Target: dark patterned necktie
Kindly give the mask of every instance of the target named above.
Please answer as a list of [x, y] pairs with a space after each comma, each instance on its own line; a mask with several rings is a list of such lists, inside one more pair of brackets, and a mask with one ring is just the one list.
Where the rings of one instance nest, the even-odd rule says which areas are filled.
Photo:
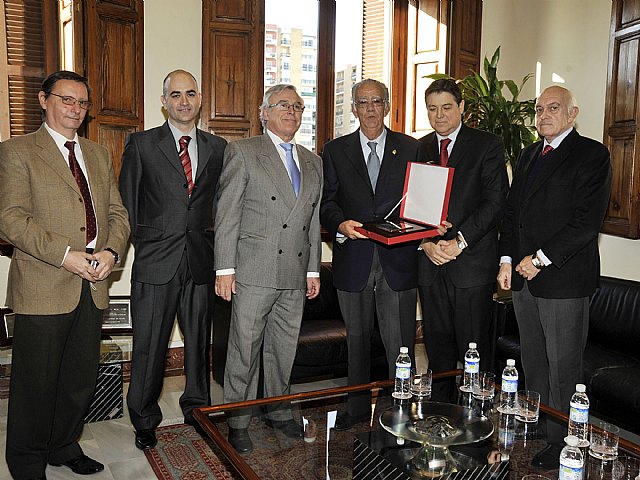
[[451, 138], [443, 138], [440, 142], [440, 165], [446, 167], [448, 163], [449, 156], [448, 151], [448, 146], [451, 142]]
[[554, 150], [554, 148], [550, 145], [546, 145], [543, 150], [541, 154], [543, 156], [544, 156], [550, 152]]
[[86, 225], [86, 244], [88, 245], [96, 236], [97, 230], [95, 213], [87, 181], [77, 161], [74, 149], [75, 145], [75, 141], [67, 141], [64, 145], [69, 151], [68, 157], [70, 170], [74, 176], [80, 190], [82, 196], [85, 209]]
[[184, 170], [188, 185], [188, 195], [191, 196], [194, 186], [192, 175], [192, 166], [191, 161], [188, 150], [188, 146], [191, 139], [191, 136], [183, 136], [179, 139], [179, 143], [180, 149], [179, 156]]

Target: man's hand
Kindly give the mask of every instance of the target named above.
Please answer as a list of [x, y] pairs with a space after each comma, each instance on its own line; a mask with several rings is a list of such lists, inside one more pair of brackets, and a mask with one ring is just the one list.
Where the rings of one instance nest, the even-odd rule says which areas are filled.
[[367, 237], [356, 231], [355, 232], [355, 227], [361, 227], [362, 223], [352, 220], [347, 220], [343, 222], [337, 227], [339, 232], [344, 235], [348, 238], [352, 240], [361, 239], [366, 239]]
[[462, 249], [459, 248], [456, 239], [450, 240], [439, 240], [438, 244], [443, 252], [450, 256], [452, 256], [455, 258], [462, 253]]
[[506, 290], [511, 290], [512, 265], [509, 263], [501, 263], [497, 278], [498, 283], [501, 289]]
[[529, 255], [524, 257], [516, 267], [515, 270], [524, 278], [529, 281], [533, 279], [541, 270], [533, 265], [532, 260], [533, 255]]
[[441, 240], [436, 243], [432, 241], [426, 240], [420, 244], [423, 250], [431, 262], [437, 265], [442, 265], [452, 260], [455, 260], [456, 256], [450, 253], [451, 249], [447, 243], [451, 241]]
[[320, 291], [320, 277], [307, 277], [306, 281], [307, 285], [306, 295], [307, 299], [314, 299], [319, 295]]
[[62, 265], [62, 267], [71, 273], [75, 274], [91, 282], [95, 282], [99, 280], [99, 276], [95, 269], [92, 267], [90, 262], [96, 259], [94, 255], [83, 252], [75, 251], [70, 250], [67, 254]]
[[220, 275], [216, 276], [215, 285], [215, 293], [219, 296], [225, 300], [230, 301], [232, 296], [236, 294], [236, 286], [235, 273], [230, 275]]
[[96, 272], [98, 276], [98, 280], [101, 281], [107, 278], [110, 274], [112, 270], [115, 265], [115, 257], [111, 252], [103, 250], [94, 254], [94, 258], [98, 261], [98, 265], [96, 269]]
[[445, 220], [437, 227], [438, 233], [441, 236], [445, 235], [448, 230], [452, 227], [451, 223]]

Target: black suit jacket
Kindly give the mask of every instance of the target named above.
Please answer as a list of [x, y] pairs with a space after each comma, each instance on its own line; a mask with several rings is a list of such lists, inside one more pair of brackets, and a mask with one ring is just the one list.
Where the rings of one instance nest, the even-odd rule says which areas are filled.
[[167, 123], [159, 127], [129, 135], [125, 144], [119, 181], [119, 188], [124, 204], [128, 210], [133, 244], [135, 248], [135, 259], [132, 272], [132, 279], [143, 283], [166, 284], [176, 272], [185, 248], [192, 276], [197, 284], [211, 283], [215, 277], [213, 258], [214, 225], [216, 194], [226, 140], [197, 129], [198, 164], [192, 195], [188, 197], [186, 176], [177, 151], [175, 141]]
[[[346, 220], [363, 222], [384, 218], [402, 197], [407, 163], [413, 161], [419, 161], [419, 142], [409, 136], [387, 129], [385, 148], [375, 194], [371, 186], [359, 137], [359, 131], [336, 139], [326, 144], [323, 151], [324, 187], [320, 213], [321, 223], [330, 233], [334, 240], [339, 224]], [[340, 290], [356, 292], [361, 291], [366, 284], [371, 268], [374, 250], [377, 249], [386, 280], [390, 287], [397, 291], [416, 287], [417, 267], [415, 260], [416, 242], [388, 247], [370, 240], [348, 240], [342, 244], [334, 241], [333, 258], [333, 284]]]
[[[600, 143], [579, 135], [574, 129], [562, 142], [558, 148], [541, 158], [542, 140], [527, 147], [520, 155], [505, 212], [500, 243], [500, 255], [511, 256], [514, 268], [524, 256], [533, 254], [540, 248], [553, 264], [542, 269], [533, 280], [528, 282], [528, 287], [533, 296], [547, 298], [578, 298], [590, 295], [596, 288], [600, 272], [598, 244], [598, 234], [607, 209], [611, 186], [611, 170], [609, 153], [606, 147]], [[542, 161], [539, 172], [529, 186], [525, 187], [527, 177], [535, 161]], [[513, 270], [512, 279], [512, 290], [521, 290], [525, 280]]]
[[[455, 286], [462, 288], [484, 285], [495, 281], [499, 265], [497, 225], [502, 215], [508, 190], [508, 181], [502, 140], [497, 136], [487, 132], [467, 127], [463, 125], [456, 139], [447, 165], [454, 168], [454, 176], [450, 198], [447, 220], [453, 225], [444, 238], [453, 239], [460, 230], [469, 246], [453, 261], [438, 267], [430, 261], [423, 252], [419, 252], [419, 285], [430, 286], [438, 269], [443, 268], [447, 270]], [[424, 162], [439, 163], [439, 152], [436, 134], [432, 133], [420, 139]]]

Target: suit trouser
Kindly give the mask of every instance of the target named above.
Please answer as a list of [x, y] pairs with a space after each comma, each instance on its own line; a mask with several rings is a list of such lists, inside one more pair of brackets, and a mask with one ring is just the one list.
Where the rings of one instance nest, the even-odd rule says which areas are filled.
[[128, 391], [127, 402], [132, 423], [136, 430], [157, 428], [162, 419], [162, 413], [157, 401], [162, 389], [168, 344], [176, 316], [184, 341], [184, 369], [186, 380], [184, 393], [180, 398], [180, 405], [186, 420], [192, 422], [192, 408], [210, 405], [210, 349], [213, 307], [213, 283], [197, 284], [193, 281], [186, 256], [184, 253], [176, 273], [168, 284], [156, 285], [132, 281], [131, 298], [133, 333], [133, 349], [130, 386]]
[[[456, 369], [458, 361], [463, 363], [469, 342], [477, 342], [482, 365], [490, 365], [490, 330], [492, 314], [492, 298], [494, 283], [466, 288], [459, 288], [454, 285], [446, 268], [439, 267], [431, 286], [418, 286], [424, 322], [424, 340], [430, 369], [434, 372], [438, 372]], [[443, 382], [434, 382], [432, 390], [432, 400], [454, 402], [456, 398], [455, 380]]]
[[71, 313], [58, 315], [16, 315], [13, 340], [9, 406], [8, 411], [6, 458], [12, 476], [17, 480], [44, 476], [47, 463], [59, 464], [83, 454], [78, 442], [83, 428], [83, 421], [95, 390], [99, 358], [99, 344], [102, 321], [102, 311], [96, 308], [91, 297], [89, 281], [83, 280], [80, 302]]
[[[355, 385], [370, 382], [371, 347], [376, 312], [381, 338], [385, 348], [389, 370], [389, 378], [395, 378], [395, 362], [401, 346], [408, 346], [410, 358], [415, 362], [415, 337], [417, 297], [415, 288], [398, 291], [391, 290], [386, 280], [376, 251], [375, 250], [371, 269], [366, 286], [359, 292], [337, 291], [341, 312], [345, 322], [347, 333], [348, 357], [348, 385]], [[349, 394], [347, 405], [347, 412], [353, 416], [361, 416], [369, 401], [369, 392]]]
[[[513, 303], [521, 339], [521, 357], [526, 380], [526, 388], [539, 392], [541, 402], [568, 414], [571, 395], [575, 392], [575, 385], [583, 380], [583, 356], [587, 338], [589, 322], [589, 297], [566, 299], [551, 299], [535, 297], [531, 294], [526, 281], [523, 290], [513, 292]], [[548, 442], [561, 443], [566, 433], [566, 427], [554, 422], [550, 421], [545, 425]]]
[[[248, 285], [236, 282], [236, 292], [232, 300], [232, 310], [227, 354], [224, 378], [224, 403], [252, 400], [256, 398], [259, 378], [260, 355], [262, 350], [264, 378], [264, 394], [266, 398], [287, 394], [290, 390], [290, 376], [295, 356], [305, 300], [305, 289], [278, 289]], [[231, 428], [247, 428], [251, 418], [251, 411], [243, 409], [229, 414], [228, 423]], [[266, 416], [272, 420], [281, 421], [291, 419], [292, 415], [288, 406], [274, 405], [268, 409]]]

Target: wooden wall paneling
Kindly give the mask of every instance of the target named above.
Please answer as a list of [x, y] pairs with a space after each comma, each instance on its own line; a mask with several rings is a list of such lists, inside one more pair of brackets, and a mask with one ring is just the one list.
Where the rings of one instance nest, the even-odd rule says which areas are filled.
[[318, 59], [316, 99], [316, 152], [321, 155], [325, 144], [333, 138], [334, 126], [334, 108], [329, 108], [325, 106], [335, 106], [335, 29], [336, 7], [335, 0], [320, 0], [318, 16], [320, 23], [318, 34], [318, 48], [317, 53]]
[[480, 57], [482, 19], [482, 0], [456, 0], [451, 3], [451, 23], [449, 57], [449, 75], [458, 78], [462, 78], [473, 71], [480, 72]]
[[638, 79], [640, 72], [640, 0], [612, 0], [611, 31], [605, 110], [604, 141], [611, 153], [611, 162], [613, 173], [611, 197], [602, 232], [634, 239], [640, 238], [640, 141], [637, 131], [640, 120], [640, 91]]
[[263, 91], [264, 9], [263, 0], [203, 0], [202, 16], [203, 20], [202, 32], [203, 44], [202, 92], [203, 96], [201, 119], [202, 128], [231, 140], [261, 134], [261, 126], [258, 113]]
[[391, 67], [391, 81], [389, 86], [391, 107], [389, 125], [392, 130], [404, 132], [406, 125], [406, 106], [407, 90], [409, 31], [407, 27], [409, 20], [409, 2], [402, 2], [396, 1], [393, 5], [393, 20], [392, 51], [393, 59]]
[[92, 88], [92, 99], [94, 104], [87, 130], [87, 137], [100, 143], [108, 149], [113, 162], [115, 171], [119, 173], [123, 144], [127, 134], [143, 129], [144, 96], [143, 83], [144, 68], [143, 63], [143, 0], [85, 0], [84, 5], [84, 37], [83, 48], [86, 75]]

